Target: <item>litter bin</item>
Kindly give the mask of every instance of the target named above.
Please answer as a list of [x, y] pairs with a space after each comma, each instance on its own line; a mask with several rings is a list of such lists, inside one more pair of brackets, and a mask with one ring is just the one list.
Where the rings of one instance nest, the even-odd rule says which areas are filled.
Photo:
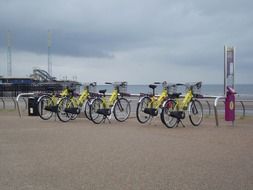
[[225, 101], [225, 120], [228, 121], [234, 121], [235, 119], [235, 95], [236, 93], [234, 89], [230, 87], [227, 87], [227, 93]]
[[39, 114], [38, 115], [37, 102], [38, 98], [36, 97], [29, 97], [28, 100], [28, 115], [31, 116], [38, 116]]

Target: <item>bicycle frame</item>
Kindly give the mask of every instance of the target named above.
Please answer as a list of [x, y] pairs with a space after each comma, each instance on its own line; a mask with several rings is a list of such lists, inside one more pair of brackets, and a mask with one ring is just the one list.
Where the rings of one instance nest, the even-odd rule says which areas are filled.
[[69, 95], [69, 89], [65, 88], [60, 94], [60, 97], [56, 96], [55, 93], [50, 94], [46, 94], [39, 97], [37, 101], [38, 103], [43, 97], [47, 96], [51, 96], [51, 98], [53, 105], [51, 106], [53, 106], [57, 105], [59, 101], [61, 98], [61, 97], [65, 97]]
[[103, 103], [103, 107], [109, 109], [107, 108], [112, 108], [114, 104], [118, 98], [118, 90], [116, 89], [115, 88], [112, 92], [112, 93], [108, 101], [107, 100], [103, 95], [102, 98], [101, 97]]
[[192, 90], [188, 90], [185, 96], [182, 101], [177, 100], [179, 99], [176, 100], [177, 104], [178, 105], [176, 105], [179, 110], [185, 110], [187, 109], [189, 104], [191, 101], [193, 97], [193, 95]]
[[89, 95], [90, 95], [88, 89], [85, 89], [81, 94], [78, 99], [73, 96], [71, 99], [72, 104], [73, 102], [74, 107], [82, 106], [84, 102], [88, 99]]
[[[159, 97], [151, 96], [150, 99], [151, 97], [151, 102], [149, 102], [148, 107], [149, 108], [153, 108], [157, 109], [163, 104], [164, 100], [168, 97], [168, 93], [166, 88], [164, 88], [161, 93]], [[142, 97], [139, 101], [139, 102], [143, 101], [141, 100], [147, 96]]]
[[162, 104], [165, 98], [166, 99], [168, 96], [167, 89], [164, 88], [162, 91], [161, 95], [157, 98], [155, 96], [151, 97], [151, 101], [149, 107], [154, 107], [152, 108], [158, 109]]

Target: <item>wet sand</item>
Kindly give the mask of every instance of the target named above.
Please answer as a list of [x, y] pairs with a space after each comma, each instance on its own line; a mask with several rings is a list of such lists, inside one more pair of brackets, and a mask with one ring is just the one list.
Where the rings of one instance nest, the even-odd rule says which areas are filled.
[[181, 126], [173, 129], [168, 129], [163, 126], [158, 117], [149, 124], [139, 124], [136, 118], [132, 118], [123, 123], [113, 120], [100, 125], [95, 125], [86, 119], [82, 118], [67, 123], [63, 123], [53, 118], [46, 122], [37, 117], [30, 117], [26, 115], [19, 118], [16, 111], [0, 111], [0, 190], [59, 190], [102, 189], [115, 190], [136, 189], [141, 190], [170, 189], [187, 190], [191, 189], [248, 190], [253, 189], [253, 117], [247, 117], [243, 119], [237, 119], [236, 126], [232, 127], [231, 123], [220, 120], [220, 127], [216, 128], [214, 117], [205, 118], [200, 127], [192, 127], [187, 120], [185, 129]]

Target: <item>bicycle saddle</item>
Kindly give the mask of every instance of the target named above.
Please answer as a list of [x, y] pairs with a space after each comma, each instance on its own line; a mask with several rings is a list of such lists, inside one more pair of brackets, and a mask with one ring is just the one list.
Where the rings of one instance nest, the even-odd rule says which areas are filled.
[[102, 90], [99, 90], [99, 93], [105, 94], [106, 90], [106, 89]]
[[154, 90], [157, 86], [158, 85], [150, 84], [149, 87], [150, 88]]

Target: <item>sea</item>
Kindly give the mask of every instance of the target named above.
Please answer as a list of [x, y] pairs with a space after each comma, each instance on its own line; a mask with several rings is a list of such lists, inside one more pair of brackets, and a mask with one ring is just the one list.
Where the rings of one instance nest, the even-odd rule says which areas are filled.
[[[220, 96], [224, 95], [224, 85], [222, 84], [202, 84], [201, 90], [201, 94], [208, 96]], [[249, 98], [253, 99], [253, 84], [239, 84], [235, 85], [235, 90], [237, 94], [241, 97]], [[152, 92], [152, 89], [150, 89], [148, 84], [144, 85], [131, 85], [131, 84], [127, 86], [127, 92], [131, 94], [150, 93]], [[99, 90], [103, 89], [107, 89], [107, 92], [111, 92], [113, 88], [113, 86], [111, 85], [98, 85], [97, 88]], [[162, 91], [162, 87], [161, 85], [157, 85], [157, 87], [155, 93], [158, 94]], [[183, 93], [184, 89], [179, 89], [179, 91]]]

